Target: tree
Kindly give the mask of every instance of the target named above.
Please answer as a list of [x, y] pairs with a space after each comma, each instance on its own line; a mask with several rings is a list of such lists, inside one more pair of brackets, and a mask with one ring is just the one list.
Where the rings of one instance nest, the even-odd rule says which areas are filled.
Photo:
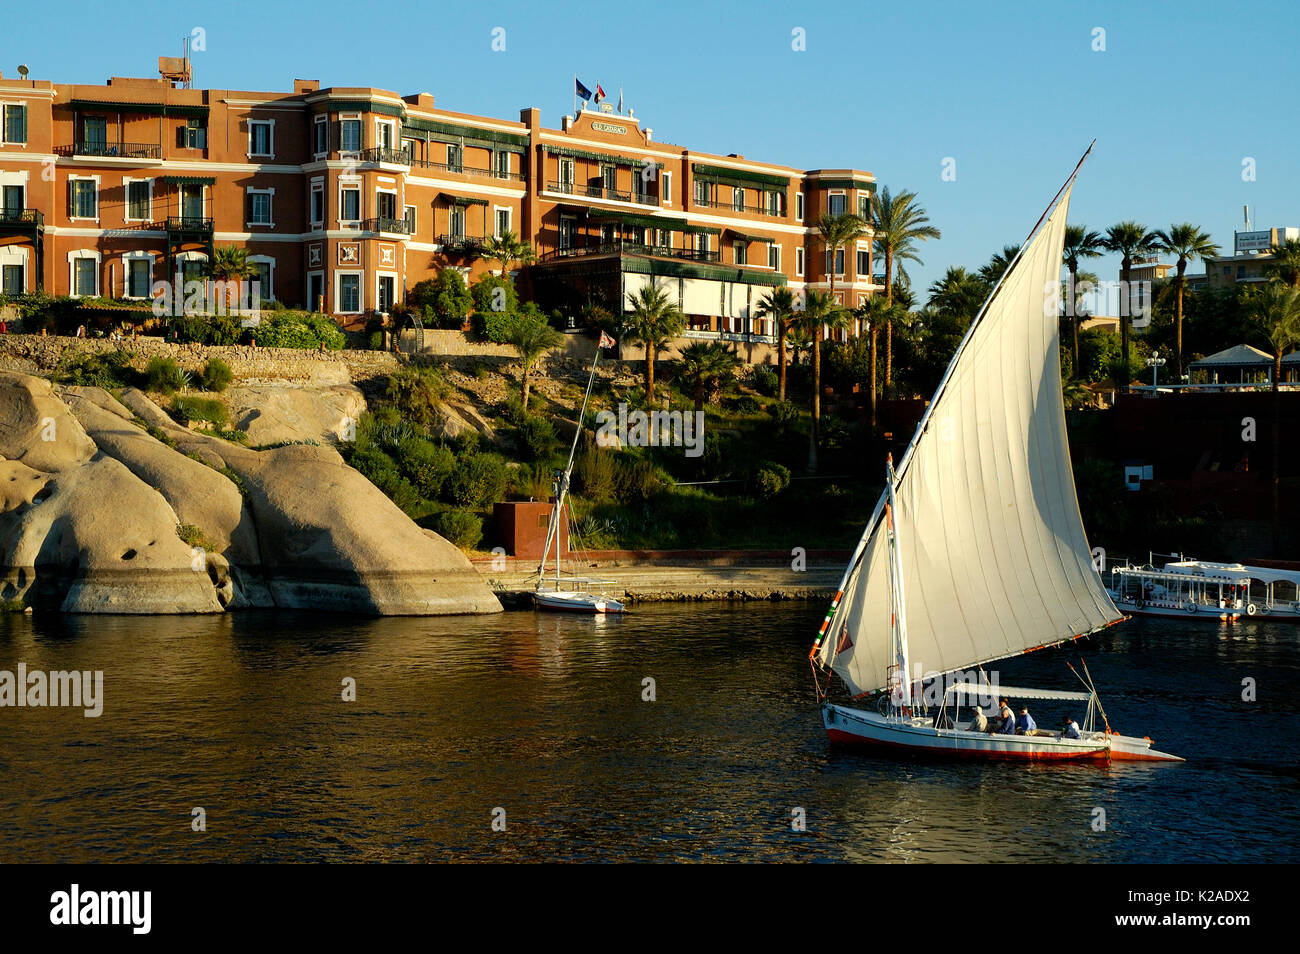
[[1270, 252], [1273, 257], [1267, 268], [1269, 274], [1278, 279], [1291, 288], [1300, 288], [1300, 239], [1287, 239], [1281, 243], [1270, 248]]
[[[257, 270], [249, 260], [248, 250], [239, 246], [222, 246], [214, 249], [208, 268], [209, 274], [215, 281], [238, 284], [257, 275]], [[227, 299], [226, 304], [230, 305], [230, 293], [233, 289], [228, 286], [226, 290]]]
[[1168, 231], [1158, 230], [1155, 234], [1158, 249], [1177, 256], [1175, 287], [1176, 304], [1175, 319], [1175, 381], [1181, 381], [1183, 369], [1183, 323], [1185, 276], [1188, 260], [1196, 258], [1204, 259], [1219, 254], [1219, 248], [1212, 240], [1210, 235], [1191, 223], [1173, 224]]
[[461, 272], [453, 268], [442, 268], [433, 279], [425, 279], [413, 286], [407, 296], [407, 305], [418, 313], [425, 322], [433, 321], [442, 329], [460, 330], [474, 303], [473, 298]]
[[507, 231], [499, 237], [488, 238], [483, 244], [481, 257], [497, 262], [501, 265], [500, 277], [505, 279], [509, 263], [517, 262], [522, 266], [527, 266], [535, 260], [535, 253], [530, 243], [522, 240], [512, 231]]
[[1274, 556], [1281, 556], [1280, 503], [1280, 433], [1281, 429], [1280, 384], [1283, 354], [1288, 349], [1300, 347], [1300, 289], [1275, 282], [1271, 282], [1251, 295], [1248, 306], [1251, 314], [1264, 328], [1274, 352], [1272, 388], [1273, 396], [1271, 492], [1272, 496], [1272, 540]]
[[817, 446], [820, 435], [821, 403], [821, 343], [823, 330], [828, 328], [832, 330], [842, 327], [847, 323], [848, 314], [830, 293], [811, 292], [806, 295], [803, 308], [796, 316], [795, 322], [807, 332], [812, 340], [813, 397], [812, 402], [812, 428], [809, 463], [809, 471], [815, 471], [817, 464]]
[[988, 284], [991, 288], [997, 285], [1020, 251], [1020, 245], [1007, 245], [999, 252], [994, 254], [986, 265], [980, 268], [978, 272], [979, 277]]
[[1079, 330], [1082, 318], [1079, 312], [1079, 271], [1080, 259], [1101, 257], [1103, 239], [1100, 234], [1078, 225], [1067, 225], [1064, 238], [1063, 260], [1070, 274], [1070, 286], [1068, 291], [1067, 312], [1071, 317], [1072, 337], [1072, 352], [1073, 364], [1076, 369], [1079, 365]]
[[664, 348], [670, 339], [679, 336], [684, 329], [685, 319], [678, 305], [670, 296], [666, 288], [647, 283], [637, 292], [628, 294], [630, 309], [625, 312], [622, 324], [623, 336], [644, 346], [646, 355], [646, 397], [648, 404], [655, 401], [654, 379], [655, 363], [658, 352]]
[[521, 401], [523, 412], [527, 413], [530, 395], [531, 373], [538, 359], [548, 351], [558, 347], [563, 341], [563, 335], [551, 326], [537, 312], [519, 312], [509, 323], [506, 335], [507, 342], [515, 348], [520, 357], [522, 365], [521, 388]]
[[[1154, 252], [1158, 247], [1158, 240], [1155, 233], [1148, 231], [1145, 226], [1131, 220], [1126, 220], [1108, 228], [1102, 246], [1105, 250], [1121, 255], [1121, 279], [1124, 290], [1120, 311], [1122, 361], [1127, 367], [1130, 353], [1131, 305], [1134, 300], [1130, 286], [1131, 269], [1134, 258]], [[1129, 384], [1128, 380], [1117, 383], [1123, 391], [1127, 392]]]
[[[818, 231], [827, 252], [827, 270], [829, 274], [830, 299], [839, 307], [835, 295], [836, 273], [836, 261], [840, 250], [846, 248], [867, 232], [867, 222], [851, 212], [838, 215], [822, 214], [818, 221]], [[816, 378], [819, 371], [820, 361], [820, 347], [824, 326], [819, 323], [811, 328], [814, 338], [814, 370]], [[814, 411], [813, 432], [816, 439], [820, 418], [820, 394], [814, 389]]]
[[793, 293], [787, 286], [774, 289], [759, 301], [756, 313], [759, 317], [771, 317], [776, 328], [778, 343], [779, 400], [784, 401], [786, 397], [787, 370], [786, 340], [795, 312], [795, 301]]
[[897, 306], [892, 305], [887, 297], [873, 295], [856, 311], [857, 316], [868, 326], [870, 340], [869, 379], [870, 397], [869, 401], [871, 425], [875, 427], [877, 420], [878, 331], [881, 327], [892, 320]]
[[990, 293], [990, 288], [983, 279], [960, 266], [950, 266], [942, 278], [933, 283], [929, 289], [927, 305], [951, 317], [959, 319], [966, 325], [973, 319]]
[[740, 359], [721, 342], [698, 342], [689, 346], [681, 352], [681, 359], [677, 372], [679, 379], [692, 396], [695, 410], [700, 411], [709, 395], [720, 387], [724, 380], [730, 378], [740, 363]]
[[[921, 262], [917, 250], [917, 243], [924, 240], [941, 238], [941, 230], [929, 224], [928, 212], [916, 203], [917, 193], [905, 190], [893, 196], [886, 187], [872, 196], [871, 203], [874, 230], [873, 245], [876, 254], [884, 257], [885, 265], [884, 275], [888, 301], [893, 304], [893, 287], [894, 265], [905, 260]], [[885, 387], [892, 387], [892, 320], [886, 320]]]

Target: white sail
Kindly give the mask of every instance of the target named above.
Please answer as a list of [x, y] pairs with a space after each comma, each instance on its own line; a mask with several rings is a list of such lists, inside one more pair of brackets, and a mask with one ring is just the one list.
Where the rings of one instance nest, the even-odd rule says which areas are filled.
[[[1094, 570], [1075, 495], [1065, 425], [1058, 354], [1058, 289], [1070, 186], [1027, 245], [961, 346], [918, 434], [898, 470], [893, 515], [900, 539], [908, 647], [911, 675], [950, 672], [1094, 631], [1121, 618]], [[881, 502], [824, 636], [813, 652], [857, 694], [887, 686], [893, 665], [888, 544]]]

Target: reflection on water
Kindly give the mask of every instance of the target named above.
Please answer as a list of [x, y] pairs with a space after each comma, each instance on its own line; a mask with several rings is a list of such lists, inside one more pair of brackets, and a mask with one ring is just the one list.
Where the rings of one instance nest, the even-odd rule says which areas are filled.
[[[104, 670], [104, 715], [86, 720], [80, 710], [0, 708], [0, 860], [57, 860], [816, 859], [862, 861], [1295, 861], [1300, 855], [1296, 694], [1300, 625], [1250, 622], [1230, 629], [1162, 620], [1130, 621], [1082, 647], [1113, 725], [1190, 759], [1186, 765], [1063, 767], [899, 762], [827, 747], [813, 702], [806, 652], [825, 607], [809, 604], [690, 604], [641, 608], [630, 616], [594, 620], [558, 614], [509, 613], [490, 618], [374, 620], [294, 613], [243, 614], [198, 618], [79, 618], [0, 616], [0, 669]], [[1002, 664], [1006, 684], [1071, 685], [1064, 652], [1050, 651]], [[206, 809], [207, 832], [191, 832], [191, 809]], [[1259, 702], [1241, 701], [1244, 679], [1255, 679]], [[341, 701], [344, 678], [356, 680], [356, 702]], [[495, 807], [506, 809], [507, 831], [490, 828]], [[807, 831], [791, 830], [794, 808], [806, 812]], [[645, 678], [653, 678], [656, 702], [642, 701]], [[1095, 809], [1105, 809], [1106, 829], [1094, 831]]]

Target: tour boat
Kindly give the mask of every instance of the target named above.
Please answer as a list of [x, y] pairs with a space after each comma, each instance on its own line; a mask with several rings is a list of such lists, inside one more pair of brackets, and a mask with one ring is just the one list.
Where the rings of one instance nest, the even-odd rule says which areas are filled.
[[[1150, 738], [1117, 734], [1109, 723], [1089, 673], [1082, 692], [1002, 687], [982, 666], [995, 660], [1073, 641], [1123, 620], [1095, 570], [1078, 508], [1067, 441], [1059, 362], [1059, 283], [1070, 194], [1086, 152], [970, 325], [897, 467], [887, 461], [885, 488], [856, 548], [809, 655], [825, 729], [831, 742], [869, 746], [896, 754], [1029, 761], [1183, 760], [1154, 749]], [[1077, 739], [1045, 728], [1025, 735], [975, 731], [960, 710], [973, 697], [987, 704], [1047, 699], [1087, 709]], [[830, 694], [842, 687], [847, 701], [832, 701]]]
[[1120, 608], [1133, 615], [1173, 617], [1234, 623], [1243, 617], [1300, 621], [1300, 571], [1216, 562], [1179, 559], [1157, 568], [1152, 563], [1142, 566], [1126, 565], [1112, 567], [1109, 593]]
[[[602, 332], [598, 343], [565, 470], [555, 472], [553, 488], [554, 498], [544, 550], [538, 569], [538, 581], [533, 595], [537, 609], [594, 614], [619, 614], [627, 611], [623, 603], [604, 592], [604, 587], [614, 585], [615, 581], [593, 579], [572, 574], [564, 575], [561, 568], [562, 530], [567, 517], [564, 507], [586, 410], [589, 400], [602, 347], [613, 347], [615, 341]], [[548, 576], [547, 565], [553, 543], [555, 548], [554, 577]], [[575, 535], [571, 526], [568, 536], [571, 541]]]

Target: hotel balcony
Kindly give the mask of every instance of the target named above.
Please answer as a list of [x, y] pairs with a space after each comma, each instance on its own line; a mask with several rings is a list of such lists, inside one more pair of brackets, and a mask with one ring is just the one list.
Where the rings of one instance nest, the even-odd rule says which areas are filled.
[[720, 262], [720, 253], [715, 250], [703, 250], [650, 245], [625, 241], [620, 241], [577, 247], [556, 249], [544, 254], [538, 259], [540, 263], [592, 256], [603, 256], [625, 254], [677, 259], [699, 262]]
[[9, 232], [30, 232], [44, 228], [44, 215], [40, 210], [29, 208], [16, 208], [0, 207], [0, 229]]
[[411, 227], [409, 222], [403, 218], [373, 217], [360, 221], [360, 227], [361, 231], [394, 235], [404, 239], [411, 234]]
[[55, 147], [56, 154], [66, 158], [123, 160], [133, 162], [161, 162], [163, 158], [161, 145], [157, 143], [95, 142], [79, 141], [69, 145]]
[[547, 185], [547, 192], [591, 198], [604, 199], [654, 206], [661, 205], [659, 196], [608, 188], [601, 185], [551, 181]]
[[165, 227], [168, 232], [193, 235], [204, 235], [211, 236], [214, 228], [212, 217], [176, 216], [168, 216], [165, 221]]
[[427, 169], [433, 171], [465, 176], [473, 178], [490, 179], [512, 182], [524, 182], [525, 176], [521, 173], [507, 172], [491, 169], [466, 166], [462, 163], [451, 164], [408, 158], [408, 164], [414, 169]]
[[404, 171], [410, 168], [412, 161], [410, 156], [406, 151], [389, 147], [376, 146], [364, 150], [357, 154], [358, 161], [363, 164], [372, 164], [382, 166], [399, 166]]
[[779, 218], [785, 218], [785, 212], [775, 211], [766, 206], [742, 205], [738, 206], [732, 201], [725, 201], [702, 199], [697, 198], [692, 202], [693, 206], [715, 209], [740, 214], [756, 214]]
[[485, 238], [451, 234], [443, 234], [438, 237], [438, 244], [442, 246], [445, 252], [456, 253], [479, 253], [485, 246]]

